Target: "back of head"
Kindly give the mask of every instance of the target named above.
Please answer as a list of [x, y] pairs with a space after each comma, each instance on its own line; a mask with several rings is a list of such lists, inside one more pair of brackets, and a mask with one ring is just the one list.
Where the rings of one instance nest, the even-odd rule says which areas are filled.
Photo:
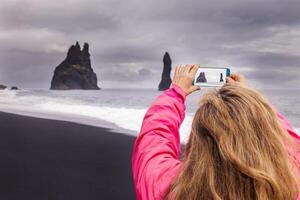
[[285, 145], [293, 145], [293, 142], [289, 135], [281, 126], [274, 112], [267, 102], [259, 93], [246, 87], [239, 86], [235, 84], [227, 84], [218, 90], [206, 94], [201, 98], [200, 106], [195, 114], [193, 121], [191, 134], [186, 149], [185, 156], [180, 174], [171, 186], [166, 198], [172, 195], [172, 199], [203, 199], [208, 200], [212, 199], [237, 200], [269, 199], [276, 200], [295, 200], [298, 194], [298, 183], [294, 171], [295, 164], [289, 158]]

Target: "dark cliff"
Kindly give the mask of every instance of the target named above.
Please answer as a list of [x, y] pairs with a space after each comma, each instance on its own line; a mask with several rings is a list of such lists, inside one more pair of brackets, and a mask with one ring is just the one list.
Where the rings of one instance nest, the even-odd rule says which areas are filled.
[[205, 77], [205, 72], [200, 72], [199, 76], [197, 77], [196, 82], [207, 82], [206, 75]]
[[[8, 86], [1, 84], [0, 85], [0, 90], [2, 90], [9, 89]], [[11, 90], [19, 90], [19, 88], [15, 86], [12, 86], [10, 89]]]
[[3, 90], [7, 88], [7, 86], [0, 84], [0, 90]]
[[164, 68], [163, 66], [162, 78], [160, 83], [159, 84], [159, 88], [158, 86], [159, 91], [163, 91], [169, 88], [172, 82], [170, 74], [171, 72], [171, 67], [172, 61], [168, 52], [166, 52], [163, 58]]
[[92, 68], [91, 63], [89, 49], [89, 45], [85, 42], [82, 51], [78, 42], [74, 45], [69, 48], [66, 59], [62, 63], [56, 67], [51, 83], [50, 89], [64, 90], [75, 89], [99, 89], [97, 82], [97, 77]]

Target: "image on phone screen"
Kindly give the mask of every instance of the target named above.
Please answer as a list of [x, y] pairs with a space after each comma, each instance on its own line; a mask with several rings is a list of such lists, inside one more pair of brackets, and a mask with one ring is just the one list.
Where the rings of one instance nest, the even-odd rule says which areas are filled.
[[202, 86], [206, 87], [205, 86], [209, 87], [210, 86], [221, 86], [225, 84], [226, 82], [226, 77], [229, 76], [230, 76], [230, 72], [229, 68], [202, 68], [200, 67], [196, 73], [194, 80], [194, 85]]

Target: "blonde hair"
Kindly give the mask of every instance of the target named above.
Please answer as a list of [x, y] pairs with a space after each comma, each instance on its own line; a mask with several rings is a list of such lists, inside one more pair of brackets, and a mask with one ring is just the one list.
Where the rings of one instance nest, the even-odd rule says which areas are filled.
[[295, 172], [296, 163], [291, 159], [285, 145], [297, 148], [289, 134], [282, 127], [274, 111], [263, 97], [257, 92], [246, 87], [235, 84], [227, 84], [221, 88], [212, 92], [207, 93], [202, 97], [200, 106], [196, 112], [193, 120], [191, 134], [186, 147], [186, 151], [181, 170], [178, 176], [171, 185], [164, 199], [186, 200], [263, 200], [268, 199], [275, 200], [294, 200], [297, 198], [299, 185]]

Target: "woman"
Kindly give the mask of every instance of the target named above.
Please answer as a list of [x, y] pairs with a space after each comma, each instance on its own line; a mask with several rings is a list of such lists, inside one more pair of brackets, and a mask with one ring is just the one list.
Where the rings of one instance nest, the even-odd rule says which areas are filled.
[[241, 76], [233, 74], [226, 78], [227, 83], [220, 89], [206, 94], [202, 97], [200, 105], [194, 116], [191, 133], [186, 148], [184, 159], [180, 160], [180, 149], [179, 128], [185, 116], [185, 102], [186, 96], [201, 88], [191, 85], [199, 65], [188, 65], [184, 67], [176, 67], [172, 85], [154, 101], [146, 113], [142, 124], [141, 131], [135, 143], [132, 160], [133, 173], [137, 199], [149, 200], [156, 199], [176, 199], [232, 200], [268, 199], [275, 200], [293, 200], [298, 199], [300, 170], [299, 163], [300, 159], [299, 148], [300, 139], [292, 129], [287, 120], [257, 92], [250, 89], [246, 86], [245, 79]]

